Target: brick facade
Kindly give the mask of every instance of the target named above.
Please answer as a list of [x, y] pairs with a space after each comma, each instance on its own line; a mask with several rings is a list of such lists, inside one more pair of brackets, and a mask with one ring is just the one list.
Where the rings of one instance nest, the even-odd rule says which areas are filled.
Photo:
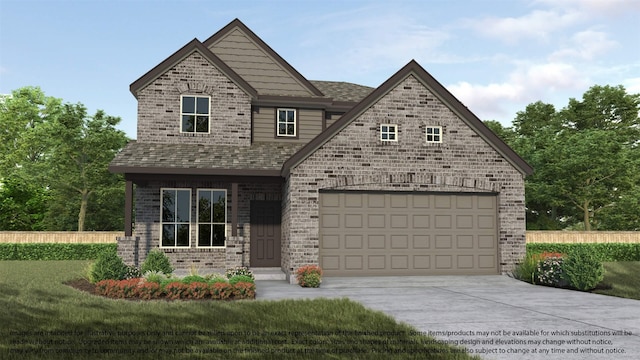
[[[165, 248], [161, 250], [167, 254], [175, 269], [188, 269], [193, 265], [203, 269], [222, 269], [238, 266], [249, 266], [250, 252], [250, 202], [256, 200], [281, 200], [281, 185], [277, 183], [238, 183], [238, 236], [231, 238], [231, 214], [233, 205], [231, 183], [226, 183], [206, 181], [155, 181], [136, 188], [136, 218], [134, 236], [119, 238], [118, 245], [119, 253], [128, 264], [141, 265], [150, 250], [159, 248], [160, 242], [160, 212], [161, 204], [160, 194], [162, 188], [184, 188], [191, 189], [191, 248]], [[197, 248], [196, 243], [196, 205], [197, 189], [227, 189], [227, 237], [226, 248]]]
[[[302, 265], [318, 263], [319, 249], [318, 197], [320, 189], [407, 191], [493, 192], [498, 193], [499, 211], [499, 267], [502, 274], [510, 271], [525, 252], [525, 223], [524, 180], [522, 174], [517, 170], [420, 82], [414, 76], [409, 76], [291, 171], [285, 184], [283, 204], [283, 267], [289, 274]], [[380, 142], [379, 124], [395, 124], [399, 125], [398, 142]], [[443, 127], [443, 142], [439, 144], [427, 144], [425, 140], [425, 126]]]
[[[138, 92], [138, 111], [137, 142], [206, 144], [215, 145], [246, 146], [251, 145], [251, 98], [212, 64], [196, 51], [192, 53]], [[210, 133], [181, 133], [180, 95], [207, 95], [211, 97], [210, 110]]]

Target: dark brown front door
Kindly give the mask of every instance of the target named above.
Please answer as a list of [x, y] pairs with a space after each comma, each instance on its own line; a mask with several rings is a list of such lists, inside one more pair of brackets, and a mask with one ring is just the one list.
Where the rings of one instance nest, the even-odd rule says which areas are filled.
[[280, 232], [281, 220], [281, 205], [280, 201], [252, 201], [250, 209], [251, 232], [250, 237], [250, 265], [253, 267], [280, 267], [281, 253], [280, 242], [281, 230]]

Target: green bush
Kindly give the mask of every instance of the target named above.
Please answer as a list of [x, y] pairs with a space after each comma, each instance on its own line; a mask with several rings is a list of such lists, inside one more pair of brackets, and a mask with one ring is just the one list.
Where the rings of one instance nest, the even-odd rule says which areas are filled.
[[207, 283], [211, 284], [218, 283], [227, 283], [228, 279], [223, 275], [218, 273], [211, 273], [213, 274], [209, 274], [205, 275], [205, 280], [206, 278]]
[[0, 260], [94, 260], [102, 253], [108, 251], [116, 253], [117, 244], [90, 243], [86, 244], [79, 244], [75, 243], [71, 244], [59, 243], [0, 243]]
[[206, 283], [207, 281], [204, 277], [197, 275], [190, 275], [181, 279], [180, 282], [184, 283], [185, 284], [189, 284], [197, 282], [200, 283]]
[[103, 280], [122, 280], [126, 278], [128, 272], [128, 268], [120, 257], [115, 252], [108, 251], [99, 255], [97, 259], [93, 264], [89, 272], [89, 279], [93, 284]]
[[125, 277], [125, 279], [139, 278], [142, 277], [141, 271], [135, 266], [133, 265], [128, 265], [127, 267], [127, 271]]
[[254, 283], [254, 279], [251, 277], [244, 275], [235, 275], [229, 279], [229, 283], [233, 285], [235, 285], [240, 282], [253, 283]]
[[312, 287], [316, 288], [320, 286], [321, 281], [323, 272], [319, 266], [315, 265], [307, 265], [299, 268], [296, 272], [296, 278], [300, 286], [305, 287]]
[[538, 263], [539, 263], [540, 259], [536, 254], [529, 252], [528, 251], [525, 257], [516, 267], [513, 272], [514, 278], [533, 284], [535, 283], [535, 275]]
[[558, 256], [541, 256], [541, 260], [538, 262], [535, 273], [535, 281], [537, 284], [557, 287], [564, 287], [566, 284], [564, 269], [563, 265], [564, 259], [559, 253]]
[[166, 275], [163, 273], [159, 271], [149, 271], [143, 274], [144, 277], [147, 282], [153, 282], [159, 284], [161, 284], [163, 281], [168, 279]]
[[302, 283], [301, 281], [301, 286], [306, 287], [316, 288], [320, 286], [321, 282], [321, 275], [318, 273], [310, 273], [305, 275], [304, 275]]
[[577, 249], [585, 249], [595, 256], [602, 262], [633, 261], [640, 261], [640, 243], [577, 243], [573, 244], [555, 243], [533, 243], [527, 245], [527, 253], [538, 253], [547, 252], [568, 254]]
[[592, 253], [589, 249], [582, 247], [577, 247], [570, 252], [563, 264], [563, 269], [570, 286], [576, 289], [584, 291], [590, 290], [596, 287], [604, 278], [604, 267], [598, 257]]
[[141, 267], [141, 270], [143, 274], [149, 271], [158, 271], [168, 275], [173, 272], [173, 267], [171, 266], [169, 258], [161, 251], [158, 248], [149, 252], [146, 258]]

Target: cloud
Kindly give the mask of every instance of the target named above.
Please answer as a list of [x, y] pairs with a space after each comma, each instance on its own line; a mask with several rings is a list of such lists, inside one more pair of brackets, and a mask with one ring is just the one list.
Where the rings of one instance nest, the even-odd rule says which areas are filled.
[[595, 57], [604, 53], [618, 46], [617, 42], [609, 39], [607, 33], [590, 30], [586, 30], [575, 34], [572, 36], [570, 47], [558, 50], [550, 55], [550, 59], [558, 59], [575, 58], [585, 60], [591, 60]]
[[623, 85], [628, 93], [631, 94], [640, 94], [640, 77], [635, 77], [637, 78], [630, 78], [623, 81]]
[[536, 3], [544, 4], [553, 8], [578, 10], [584, 14], [592, 17], [607, 16], [617, 16], [626, 15], [632, 12], [640, 12], [640, 1], [636, 0], [537, 0]]
[[467, 25], [484, 35], [489, 37], [496, 38], [506, 43], [513, 44], [521, 40], [525, 39], [547, 40], [551, 34], [557, 31], [573, 25], [582, 20], [582, 16], [579, 12], [571, 11], [562, 13], [551, 10], [544, 11], [540, 10], [535, 10], [528, 14], [520, 17], [508, 17], [502, 18], [492, 17], [488, 17], [478, 20], [468, 20]]
[[502, 118], [509, 114], [513, 106], [522, 106], [537, 101], [542, 97], [559, 91], [580, 89], [590, 82], [580, 71], [570, 64], [549, 62], [542, 64], [529, 64], [525, 66], [521, 66], [509, 74], [508, 79], [500, 83], [491, 83], [487, 85], [473, 84], [466, 82], [460, 82], [447, 86], [448, 90], [481, 118], [486, 119]]

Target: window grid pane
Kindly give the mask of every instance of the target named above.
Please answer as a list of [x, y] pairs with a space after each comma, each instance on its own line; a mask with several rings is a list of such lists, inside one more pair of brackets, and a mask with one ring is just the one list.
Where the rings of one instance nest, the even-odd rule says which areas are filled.
[[226, 234], [226, 215], [227, 207], [225, 190], [220, 190], [198, 189], [199, 207], [198, 212], [199, 212], [198, 223], [198, 246], [203, 247], [208, 247], [217, 246], [221, 247], [225, 246]]
[[381, 140], [384, 141], [396, 141], [397, 139], [397, 125], [384, 124], [380, 124], [380, 132]]
[[441, 143], [442, 141], [442, 129], [440, 126], [432, 127], [427, 127], [426, 130], [426, 142], [429, 143]]
[[181, 131], [188, 133], [209, 133], [209, 121], [210, 119], [209, 114], [210, 108], [209, 110], [210, 97], [186, 96], [182, 96], [181, 123]]
[[161, 245], [164, 247], [188, 247], [190, 238], [190, 228], [191, 194], [190, 190], [180, 189], [163, 189], [161, 192], [162, 203], [161, 226], [162, 231], [161, 238]]
[[277, 128], [277, 136], [296, 136], [296, 113], [294, 109], [278, 109], [277, 117], [278, 121]]

